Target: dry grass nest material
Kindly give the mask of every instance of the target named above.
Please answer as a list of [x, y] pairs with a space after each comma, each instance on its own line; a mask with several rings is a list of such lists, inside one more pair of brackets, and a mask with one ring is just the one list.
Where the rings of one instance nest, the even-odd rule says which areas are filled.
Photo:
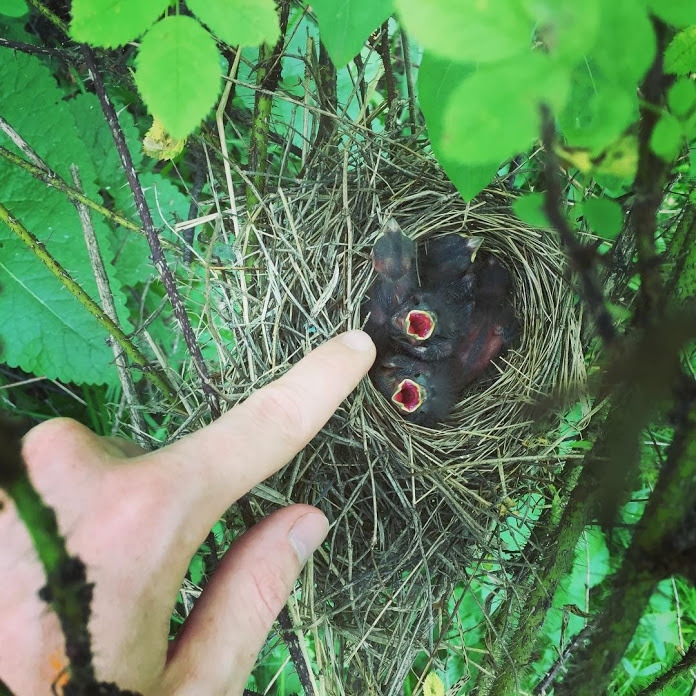
[[432, 158], [378, 139], [347, 145], [311, 166], [302, 181], [284, 185], [266, 199], [239, 234], [238, 248], [247, 247], [254, 274], [239, 272], [225, 276], [225, 293], [239, 299], [236, 312], [227, 317], [235, 332], [236, 357], [223, 371], [231, 404], [277, 376], [311, 349], [338, 332], [361, 326], [361, 306], [373, 276], [369, 252], [384, 221], [392, 215], [407, 234], [419, 242], [434, 234], [457, 231], [484, 237], [483, 248], [496, 254], [510, 270], [514, 284], [514, 304], [522, 329], [512, 349], [469, 389], [446, 424], [434, 430], [408, 424], [396, 415], [369, 381], [365, 379], [321, 433], [284, 471], [256, 490], [255, 500], [265, 512], [280, 504], [305, 502], [320, 506], [332, 524], [328, 542], [307, 568], [295, 618], [323, 639], [316, 644], [327, 693], [399, 693], [414, 650], [431, 648], [432, 625], [438, 621], [438, 603], [458, 581], [477, 573], [483, 578], [482, 558], [496, 561], [495, 582], [500, 589], [511, 583], [522, 562], [520, 555], [507, 553], [501, 533], [534, 493], [542, 499], [561, 462], [552, 444], [547, 445], [531, 418], [531, 404], [585, 380], [579, 313], [563, 276], [565, 264], [555, 233], [527, 228], [510, 211], [511, 193], [491, 189], [466, 205]]

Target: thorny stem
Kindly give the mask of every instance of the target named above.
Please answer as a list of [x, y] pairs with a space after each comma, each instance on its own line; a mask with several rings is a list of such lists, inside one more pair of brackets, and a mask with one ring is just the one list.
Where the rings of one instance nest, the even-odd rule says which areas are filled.
[[638, 167], [634, 183], [635, 197], [630, 213], [630, 219], [637, 248], [638, 260], [637, 267], [641, 279], [636, 317], [640, 325], [649, 324], [662, 299], [662, 284], [655, 240], [657, 229], [657, 212], [663, 196], [663, 188], [671, 164], [656, 155], [650, 146], [651, 137], [660, 115], [666, 82], [663, 70], [663, 51], [666, 38], [666, 26], [655, 18], [654, 24], [658, 45], [656, 57], [641, 87], [642, 98], [638, 137]]
[[130, 359], [134, 363], [143, 369], [144, 375], [165, 394], [172, 400], [176, 399], [176, 392], [163, 376], [151, 369], [147, 359], [133, 344], [123, 332], [69, 274], [67, 270], [48, 252], [43, 244], [16, 219], [4, 205], [0, 202], [0, 219], [19, 237], [44, 265], [88, 311], [119, 345]]
[[280, 37], [272, 49], [265, 44], [259, 47], [259, 66], [257, 72], [257, 85], [265, 91], [256, 91], [254, 114], [251, 131], [251, 139], [249, 151], [249, 166], [253, 179], [254, 187], [247, 187], [247, 210], [251, 211], [258, 201], [256, 193], [262, 198], [267, 187], [267, 177], [268, 161], [267, 157], [273, 96], [279, 85], [282, 73], [282, 57], [289, 15], [289, 1], [283, 0], [280, 4]]
[[87, 582], [84, 563], [80, 559], [69, 554], [65, 541], [59, 530], [54, 510], [45, 504], [32, 484], [21, 456], [21, 442], [22, 430], [18, 425], [2, 419], [0, 423], [0, 434], [2, 458], [0, 469], [0, 483], [14, 503], [19, 517], [25, 525], [45, 574], [46, 584], [40, 591], [40, 597], [51, 606], [58, 618], [66, 641], [66, 654], [70, 656], [70, 681], [75, 687], [84, 689], [96, 681], [92, 662], [91, 639], [88, 627], [90, 614], [93, 585]]
[[89, 198], [81, 192], [72, 187], [52, 170], [45, 170], [21, 158], [0, 145], [0, 156], [24, 170], [35, 178], [62, 192], [73, 201], [76, 201], [94, 210], [114, 223], [125, 228], [140, 234], [145, 234], [139, 226]]
[[575, 269], [580, 274], [582, 295], [595, 320], [598, 332], [607, 347], [616, 339], [616, 332], [611, 317], [605, 304], [603, 293], [596, 273], [594, 252], [577, 241], [562, 211], [562, 190], [559, 173], [558, 158], [554, 150], [555, 126], [551, 112], [547, 105], [542, 105], [542, 139], [546, 156], [546, 181], [547, 187], [544, 206], [549, 221], [557, 231]]
[[669, 557], [675, 555], [675, 541], [696, 501], [696, 384], [689, 378], [683, 377], [677, 409], [678, 425], [664, 466], [620, 567], [612, 581], [612, 591], [594, 625], [589, 643], [577, 653], [572, 662], [567, 676], [554, 692], [561, 696], [590, 696], [605, 692], [612, 673], [624, 654], [658, 582], [675, 571]]
[[55, 58], [67, 62], [72, 62], [73, 58], [68, 52], [60, 49], [42, 47], [27, 43], [9, 40], [0, 36], [0, 47], [4, 47], [30, 55]]
[[401, 39], [404, 63], [404, 70], [406, 79], [409, 107], [409, 121], [411, 129], [411, 135], [415, 135], [416, 131], [416, 102], [414, 85], [413, 80], [413, 68], [411, 59], [409, 37], [406, 31], [402, 27], [401, 32]]
[[390, 111], [397, 96], [393, 68], [391, 60], [390, 44], [388, 26], [388, 20], [382, 24], [381, 31], [381, 36], [379, 44], [379, 51], [382, 61], [384, 67], [387, 92], [387, 102], [388, 108]]
[[636, 696], [656, 696], [662, 693], [667, 693], [665, 690], [670, 684], [675, 679], [689, 670], [696, 666], [696, 642], [692, 642], [683, 656], [682, 659], [661, 675], [647, 687], [636, 694]]
[[67, 36], [69, 36], [69, 28], [62, 20], [39, 0], [28, 0], [29, 4], [33, 6], [42, 16], [57, 27]]
[[[82, 225], [89, 257], [104, 312], [117, 325], [118, 318], [107, 273], [91, 220], [88, 209], [77, 201], [75, 205]], [[114, 340], [110, 338], [109, 342], [114, 354], [114, 358], [126, 403], [130, 413], [134, 437], [142, 447], [148, 448], [149, 444], [145, 438], [147, 427], [142, 413], [138, 408], [137, 392], [129, 369], [126, 357]], [[70, 168], [74, 183], [78, 191], [82, 189], [78, 167], [74, 164]]]
[[172, 272], [164, 257], [163, 250], [148, 207], [122, 130], [118, 121], [116, 112], [108, 96], [96, 64], [94, 53], [88, 46], [82, 45], [83, 54], [105, 117], [120, 157], [150, 248], [153, 262], [159, 274], [181, 330], [186, 344], [200, 378], [201, 386], [213, 418], [217, 419], [221, 414], [218, 397], [210, 382], [209, 374], [189, 320]]

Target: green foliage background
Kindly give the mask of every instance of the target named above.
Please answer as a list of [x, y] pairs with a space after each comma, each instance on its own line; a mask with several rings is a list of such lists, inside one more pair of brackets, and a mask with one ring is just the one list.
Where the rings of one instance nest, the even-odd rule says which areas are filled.
[[[546, 103], [555, 114], [561, 138], [559, 151], [571, 180], [565, 201], [573, 228], [593, 236], [599, 254], [610, 254], [625, 228], [625, 212], [636, 170], [640, 85], [660, 52], [670, 83], [648, 146], [670, 166], [670, 182], [660, 214], [659, 252], [688, 244], [675, 233], [675, 223], [693, 199], [696, 159], [691, 153], [696, 131], [696, 3], [685, 0], [508, 0], [489, 4], [474, 0], [319, 0], [290, 8], [280, 89], [300, 102], [305, 94], [307, 43], [322, 41], [337, 70], [337, 104], [351, 103], [345, 115], [355, 120], [360, 109], [350, 98], [360, 78], [372, 88], [368, 107], [378, 110], [385, 105], [386, 93], [381, 57], [369, 48], [372, 34], [387, 22], [393, 58], [400, 30], [415, 56], [418, 106], [427, 126], [427, 144], [465, 200], [470, 200], [499, 175], [509, 175], [520, 195], [513, 208], [518, 217], [537, 227], [550, 227], [544, 207], [544, 178], [535, 156], [541, 127], [539, 104]], [[174, 138], [189, 138], [187, 148], [211, 142], [211, 117], [230, 67], [230, 46], [242, 51], [238, 79], [233, 105], [240, 118], [235, 131], [226, 133], [228, 147], [242, 166], [248, 164], [258, 61], [282, 34], [273, 0], [190, 0], [184, 4], [160, 0], [73, 0], [69, 20], [70, 39], [106, 49], [101, 59], [117, 56], [120, 62], [109, 88], [152, 211], [206, 358], [215, 359], [211, 331], [227, 336], [226, 327], [209, 325], [205, 264], [183, 265], [174, 223], [188, 219], [195, 167], [187, 151], [174, 163], [158, 163], [142, 155], [141, 141], [154, 115]], [[0, 391], [2, 407], [38, 420], [57, 414], [75, 415], [100, 432], [109, 432], [113, 406], [120, 398], [118, 378], [104, 331], [6, 225], [0, 225], [0, 386], [36, 376], [70, 388], [74, 400], [59, 388]], [[71, 182], [70, 164], [78, 165], [86, 195], [131, 220], [138, 221], [126, 179], [88, 76], [82, 67], [0, 46], [0, 114], [55, 173]], [[151, 263], [146, 240], [94, 214], [93, 220], [107, 268], [121, 327], [139, 337], [146, 333], [175, 373], [188, 369], [188, 356]], [[553, 598], [531, 669], [521, 676], [520, 693], [532, 693], [570, 641], [587, 624], [587, 616], [622, 556], [613, 534], [588, 526], [575, 551], [574, 568]], [[633, 694], [674, 663], [696, 637], [696, 589], [681, 576], [660, 582], [609, 688], [613, 694]], [[0, 159], [0, 199], [93, 298], [98, 296], [77, 213], [67, 198], [4, 159]], [[458, 619], [457, 630], [433, 634], [441, 647], [435, 656], [419, 655], [403, 689], [416, 695], [425, 672], [435, 670], [456, 693], [473, 693], [481, 670], [469, 657], [487, 653], [484, 605], [495, 601], [484, 584], [473, 582], [473, 590], [458, 589], [448, 601]], [[622, 525], [639, 519], [673, 432], [662, 418], [646, 434], [639, 485], [621, 512]], [[51, 32], [37, 20], [36, 1], [1, 0], [0, 21], [3, 39], [39, 45]], [[284, 695], [301, 689], [282, 646], [271, 642], [248, 686], [260, 691], [276, 678], [270, 693]], [[281, 142], [303, 149], [302, 116], [289, 100], [273, 102], [273, 119]], [[571, 452], [592, 447], [575, 427], [580, 415], [570, 411], [555, 434]], [[404, 135], [409, 131], [406, 74], [397, 76], [404, 101], [393, 120]], [[683, 298], [695, 294], [691, 252], [677, 289]], [[205, 579], [204, 548], [192, 561], [189, 574], [195, 584]], [[694, 685], [687, 672], [663, 693], [688, 694]], [[214, 242], [201, 252], [233, 264], [224, 246]], [[631, 316], [633, 296], [611, 308], [617, 318]], [[521, 523], [519, 537], [509, 539], [511, 553], [523, 547], [530, 529]], [[231, 535], [223, 524], [214, 530], [219, 548], [227, 548]], [[283, 148], [271, 143], [268, 160], [278, 170]], [[148, 419], [155, 440], [168, 424]], [[23, 155], [5, 134], [0, 134], [0, 145]], [[383, 110], [371, 126], [378, 131], [388, 126]], [[588, 349], [588, 366], [595, 366], [595, 343]], [[693, 355], [685, 355], [685, 363], [693, 373]], [[182, 620], [178, 612], [172, 619], [172, 632]], [[641, 287], [634, 277], [630, 292]]]

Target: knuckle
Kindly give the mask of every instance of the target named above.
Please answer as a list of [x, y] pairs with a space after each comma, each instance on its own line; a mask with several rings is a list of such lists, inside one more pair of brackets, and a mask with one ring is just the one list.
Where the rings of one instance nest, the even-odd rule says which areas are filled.
[[26, 463], [31, 466], [41, 465], [46, 458], [51, 462], [67, 450], [72, 450], [78, 442], [94, 437], [86, 427], [74, 419], [68, 418], [54, 418], [39, 424], [27, 432], [23, 439], [22, 446], [22, 453]]
[[262, 568], [253, 571], [250, 577], [252, 597], [251, 607], [255, 607], [256, 615], [261, 626], [271, 626], [288, 599], [289, 589], [280, 568], [273, 565], [267, 565]]
[[301, 447], [305, 443], [307, 427], [305, 411], [298, 396], [289, 387], [276, 383], [272, 383], [254, 395], [252, 406], [255, 410], [254, 416], [260, 422], [264, 422], [291, 446]]

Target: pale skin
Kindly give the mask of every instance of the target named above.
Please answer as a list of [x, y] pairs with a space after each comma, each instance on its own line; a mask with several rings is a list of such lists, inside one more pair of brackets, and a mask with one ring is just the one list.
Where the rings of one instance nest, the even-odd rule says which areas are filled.
[[[149, 696], [236, 696], [241, 693], [269, 630], [286, 601], [304, 562], [324, 539], [329, 527], [323, 513], [307, 505], [295, 505], [276, 511], [238, 539], [228, 551], [172, 645], [168, 643], [169, 619], [189, 561], [213, 524], [235, 500], [282, 467], [308, 443], [367, 372], [375, 357], [374, 346], [364, 332], [354, 331], [332, 339], [305, 357], [281, 378], [252, 395], [213, 424], [153, 453], [145, 453], [132, 443], [98, 436], [73, 420], [55, 419], [34, 428], [24, 438], [23, 455], [34, 485], [55, 512], [71, 553], [85, 560], [89, 580], [95, 583], [90, 626], [98, 678]], [[63, 638], [55, 614], [36, 596], [45, 579], [29, 537], [10, 500], [0, 492], [0, 677], [16, 696], [48, 696], [60, 665], [65, 663]]]

